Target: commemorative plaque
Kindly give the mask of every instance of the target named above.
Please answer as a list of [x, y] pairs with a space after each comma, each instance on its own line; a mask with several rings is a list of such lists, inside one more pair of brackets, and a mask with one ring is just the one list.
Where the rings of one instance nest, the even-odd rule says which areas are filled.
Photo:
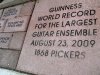
[[0, 33], [0, 48], [8, 48], [9, 45], [12, 38], [12, 33]]
[[3, 32], [5, 26], [6, 20], [0, 20], [0, 32]]
[[22, 5], [18, 5], [18, 6], [11, 7], [4, 9], [4, 11], [1, 19], [6, 19], [13, 18], [19, 15], [22, 7]]
[[0, 12], [0, 20], [3, 12], [3, 9], [1, 9]]
[[23, 16], [25, 17], [21, 17], [13, 18], [8, 20], [5, 27], [4, 32], [11, 32], [22, 31], [26, 31], [29, 21], [29, 18], [31, 17], [27, 16]]
[[39, 0], [36, 4], [34, 12], [32, 16], [31, 22], [29, 26], [28, 30], [24, 44], [19, 61], [17, 67], [18, 70], [24, 71], [39, 75], [99, 75], [100, 73], [100, 0]]

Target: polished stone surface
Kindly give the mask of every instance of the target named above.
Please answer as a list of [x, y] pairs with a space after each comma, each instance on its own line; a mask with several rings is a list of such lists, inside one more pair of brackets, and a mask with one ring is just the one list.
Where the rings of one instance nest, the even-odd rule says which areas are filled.
[[[25, 41], [23, 47], [20, 57], [17, 67], [18, 70], [24, 71], [37, 74], [38, 75], [99, 75], [100, 73], [100, 28], [100, 0], [39, 0], [36, 4], [28, 30]], [[84, 34], [82, 33], [84, 32], [79, 30], [83, 30], [85, 29]], [[44, 19], [42, 19], [38, 17], [42, 17]], [[95, 20], [95, 21], [93, 20], [94, 18]], [[76, 21], [79, 20], [78, 22]], [[71, 25], [69, 24], [72, 23]], [[77, 15], [78, 13], [78, 17]]]
[[34, 6], [35, 2], [28, 2], [24, 4], [23, 5], [22, 9], [19, 15], [20, 16], [30, 16], [32, 13]]
[[0, 49], [0, 67], [10, 68], [11, 69], [15, 69], [17, 64], [20, 53], [20, 51], [14, 51], [6, 49]]
[[24, 40], [26, 32], [17, 32], [13, 33], [13, 36], [9, 46], [9, 49], [17, 50], [21, 50], [23, 45]]

